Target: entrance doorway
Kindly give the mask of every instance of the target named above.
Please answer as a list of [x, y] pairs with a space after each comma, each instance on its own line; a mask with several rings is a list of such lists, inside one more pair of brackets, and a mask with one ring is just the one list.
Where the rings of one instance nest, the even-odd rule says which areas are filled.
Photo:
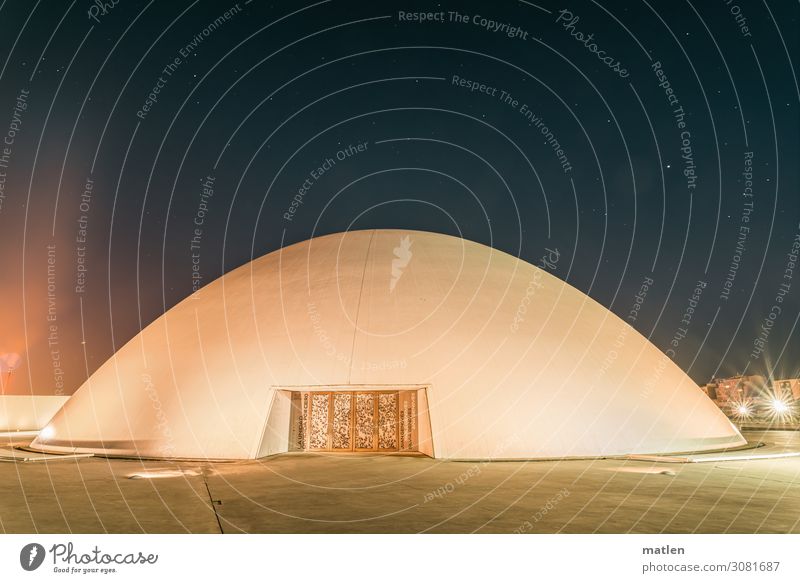
[[372, 452], [418, 451], [418, 407], [416, 390], [394, 390], [348, 391], [338, 390], [334, 391], [293, 391], [291, 396], [292, 416], [290, 427], [290, 449], [295, 451]]

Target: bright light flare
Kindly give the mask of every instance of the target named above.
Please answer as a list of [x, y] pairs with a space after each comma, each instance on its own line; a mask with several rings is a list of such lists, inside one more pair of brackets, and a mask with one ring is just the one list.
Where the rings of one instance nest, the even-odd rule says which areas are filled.
[[794, 420], [794, 408], [791, 401], [780, 396], [773, 396], [764, 402], [764, 404], [769, 417], [772, 421], [787, 422]]
[[773, 399], [771, 403], [772, 410], [777, 414], [782, 415], [788, 413], [790, 409], [789, 405], [785, 402], [781, 400], [777, 399]]
[[747, 419], [752, 416], [754, 411], [752, 405], [749, 401], [737, 401], [732, 403], [732, 411], [734, 416], [739, 419]]

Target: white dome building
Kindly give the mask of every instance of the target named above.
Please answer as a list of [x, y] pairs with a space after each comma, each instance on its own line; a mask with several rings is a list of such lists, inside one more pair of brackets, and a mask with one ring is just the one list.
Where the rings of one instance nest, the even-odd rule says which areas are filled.
[[739, 432], [683, 371], [629, 325], [589, 297], [541, 269], [505, 253], [454, 237], [418, 231], [370, 230], [323, 236], [278, 250], [226, 274], [169, 310], [124, 346], [85, 382], [32, 443], [32, 448], [54, 452], [86, 452], [124, 456], [229, 459], [257, 458], [286, 451], [419, 451], [440, 459], [526, 459], [711, 450], [745, 444]]

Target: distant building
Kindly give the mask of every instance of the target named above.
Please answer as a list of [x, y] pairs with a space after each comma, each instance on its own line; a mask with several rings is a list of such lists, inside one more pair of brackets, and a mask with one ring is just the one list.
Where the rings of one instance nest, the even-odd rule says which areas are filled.
[[768, 420], [776, 417], [783, 418], [794, 415], [800, 400], [800, 378], [792, 379], [775, 379], [770, 382], [762, 375], [741, 375], [728, 378], [714, 379], [703, 387], [704, 392], [721, 410], [734, 419], [746, 418]]
[[792, 379], [782, 379], [773, 381], [773, 391], [777, 398], [796, 400], [800, 400], [800, 378], [796, 378]]
[[707, 395], [713, 400], [722, 408], [724, 408], [733, 402], [743, 402], [755, 399], [764, 394], [767, 390], [768, 384], [766, 378], [760, 375], [746, 375], [720, 379], [713, 379], [704, 389]]
[[718, 386], [717, 381], [713, 380], [701, 388], [711, 400], [717, 402], [717, 390]]

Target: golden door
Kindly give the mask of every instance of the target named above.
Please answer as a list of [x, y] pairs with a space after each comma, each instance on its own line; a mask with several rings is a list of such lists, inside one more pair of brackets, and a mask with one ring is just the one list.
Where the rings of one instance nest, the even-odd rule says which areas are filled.
[[416, 391], [311, 391], [292, 393], [292, 450], [348, 452], [388, 452], [416, 450]]

